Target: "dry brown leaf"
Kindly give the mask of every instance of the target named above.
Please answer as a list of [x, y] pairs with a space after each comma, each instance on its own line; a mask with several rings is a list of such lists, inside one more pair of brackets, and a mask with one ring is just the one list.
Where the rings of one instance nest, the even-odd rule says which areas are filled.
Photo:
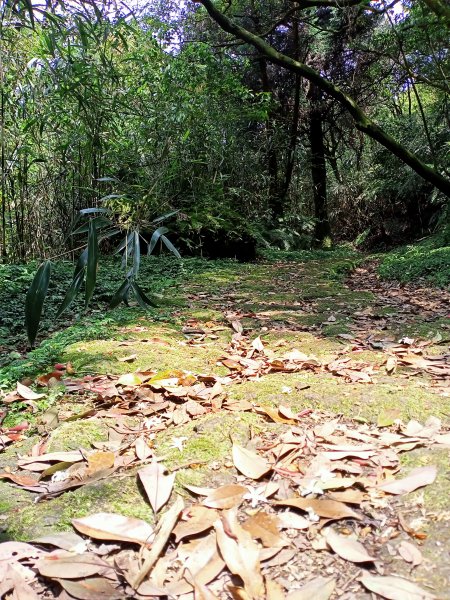
[[128, 363], [132, 362], [136, 360], [138, 356], [137, 354], [133, 354], [120, 358], [116, 359], [120, 362]]
[[422, 552], [414, 545], [406, 541], [402, 541], [399, 545], [397, 549], [400, 555], [406, 562], [411, 563], [413, 567], [415, 567], [421, 564], [423, 560]]
[[114, 452], [106, 451], [107, 452], [98, 451], [96, 452], [92, 452], [88, 457], [88, 466], [87, 471], [88, 475], [93, 475], [96, 473], [105, 469], [108, 469], [114, 466], [115, 458]]
[[432, 600], [436, 598], [435, 595], [421, 588], [414, 583], [403, 578], [394, 576], [375, 576], [367, 574], [362, 577], [360, 581], [368, 590], [377, 594], [389, 600]]
[[287, 512], [282, 512], [277, 515], [280, 525], [282, 529], [296, 529], [301, 530], [308, 529], [311, 525], [311, 521], [296, 513], [291, 511], [285, 511]]
[[404, 478], [399, 480], [389, 481], [378, 486], [378, 489], [387, 493], [397, 495], [401, 495], [409, 493], [419, 488], [430, 484], [435, 481], [437, 474], [437, 467], [429, 465], [429, 466], [421, 467], [414, 469]]
[[112, 586], [110, 582], [106, 579], [96, 577], [92, 577], [81, 581], [77, 581], [58, 579], [57, 580], [66, 592], [72, 597], [82, 600], [120, 600], [126, 596], [123, 593]]
[[153, 450], [149, 446], [145, 440], [143, 436], [136, 438], [135, 445], [135, 450], [137, 458], [142, 461], [146, 460], [152, 456]]
[[259, 511], [254, 515], [248, 518], [242, 525], [243, 528], [250, 533], [253, 539], [259, 539], [265, 547], [272, 548], [287, 546], [288, 541], [280, 535], [279, 530], [281, 523], [277, 517], [273, 515], [270, 515], [263, 511]]
[[176, 473], [168, 474], [166, 469], [161, 464], [154, 460], [151, 464], [138, 471], [138, 475], [141, 481], [154, 512], [157, 513], [168, 501], [172, 492], [172, 491]]
[[216, 530], [217, 537], [217, 541], [221, 554], [229, 569], [234, 575], [238, 575], [243, 581], [245, 590], [249, 597], [255, 600], [264, 597], [264, 581], [260, 570], [259, 551], [258, 545], [253, 541], [249, 533], [240, 526], [237, 519], [236, 509], [227, 511], [223, 514], [222, 519], [217, 520], [214, 525]]
[[266, 597], [265, 595], [266, 600], [285, 600], [285, 595], [282, 586], [274, 580], [268, 579], [266, 578], [265, 582], [266, 588]]
[[183, 538], [196, 535], [212, 527], [218, 517], [218, 513], [216, 510], [197, 504], [189, 507], [187, 520], [181, 520], [174, 529], [175, 538], [177, 543]]
[[356, 540], [340, 535], [335, 532], [333, 528], [329, 528], [325, 533], [325, 539], [328, 544], [336, 554], [345, 560], [356, 563], [368, 562], [372, 562], [376, 559], [370, 555], [362, 544]]
[[175, 502], [169, 510], [163, 515], [159, 524], [158, 525], [158, 531], [149, 554], [146, 558], [140, 570], [132, 583], [134, 589], [137, 589], [150, 572], [152, 568], [157, 561], [161, 554], [179, 518], [180, 514], [184, 508], [184, 502], [182, 498], [177, 495]]
[[143, 520], [111, 513], [97, 513], [81, 518], [72, 520], [72, 524], [78, 531], [95, 539], [108, 540], [115, 540], [143, 544], [149, 544], [152, 540], [154, 531], [151, 526]]
[[223, 509], [231, 509], [241, 504], [243, 500], [243, 496], [248, 492], [247, 488], [243, 486], [235, 484], [229, 484], [216, 489], [203, 500], [203, 505], [210, 508]]
[[306, 511], [311, 510], [320, 517], [336, 520], [346, 518], [361, 519], [361, 517], [349, 507], [343, 503], [332, 500], [322, 499], [311, 499], [295, 497], [273, 502], [276, 505], [289, 506]]
[[293, 591], [288, 594], [286, 600], [329, 600], [334, 591], [336, 584], [335, 579], [331, 578], [316, 577], [313, 581], [309, 582], [301, 588]]
[[243, 447], [233, 443], [232, 452], [233, 462], [236, 469], [249, 478], [254, 479], [259, 479], [270, 471], [271, 467], [265, 459], [253, 452]]
[[203, 584], [199, 583], [194, 579], [193, 584], [194, 582], [194, 600], [218, 600], [218, 597], [214, 594]]
[[43, 577], [70, 579], [76, 579], [89, 577], [113, 569], [110, 565], [93, 553], [85, 553], [79, 554], [68, 552], [61, 549], [39, 559], [35, 564], [35, 566]]

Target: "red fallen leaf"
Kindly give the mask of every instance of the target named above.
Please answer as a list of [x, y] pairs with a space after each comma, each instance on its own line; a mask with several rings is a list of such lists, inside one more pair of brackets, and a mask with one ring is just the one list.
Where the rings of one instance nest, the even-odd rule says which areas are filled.
[[19, 424], [17, 425], [12, 427], [7, 430], [9, 432], [17, 432], [27, 430], [29, 427], [29, 423], [27, 422], [23, 422], [25, 423]]
[[56, 370], [52, 372], [38, 377], [37, 376], [36, 383], [39, 385], [43, 387], [48, 386], [51, 379], [61, 380], [62, 377], [64, 373], [61, 371]]
[[61, 371], [62, 370], [66, 370], [66, 365], [65, 365], [61, 363], [57, 363], [54, 365], [54, 369], [57, 370]]
[[28, 476], [18, 475], [11, 473], [4, 472], [0, 474], [0, 479], [8, 479], [20, 486], [38, 486], [39, 482], [33, 478]]

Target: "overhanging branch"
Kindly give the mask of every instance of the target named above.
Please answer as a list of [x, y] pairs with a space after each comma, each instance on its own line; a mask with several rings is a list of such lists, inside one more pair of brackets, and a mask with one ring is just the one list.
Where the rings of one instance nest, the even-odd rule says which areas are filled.
[[[258, 49], [271, 62], [301, 75], [345, 107], [352, 117], [358, 130], [359, 130], [378, 142], [401, 160], [427, 181], [431, 183], [442, 192], [450, 197], [450, 181], [424, 162], [416, 155], [410, 151], [377, 125], [346, 92], [328, 80], [322, 77], [318, 72], [307, 65], [279, 52], [259, 36], [252, 33], [231, 20], [219, 10], [211, 0], [193, 0], [204, 6], [212, 19], [224, 30]], [[307, 0], [313, 2], [317, 0]]]

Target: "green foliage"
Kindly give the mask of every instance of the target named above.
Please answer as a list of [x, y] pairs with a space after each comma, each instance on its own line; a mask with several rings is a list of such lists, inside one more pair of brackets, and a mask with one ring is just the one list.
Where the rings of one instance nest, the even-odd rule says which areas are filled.
[[450, 285], [450, 245], [440, 246], [442, 240], [442, 236], [436, 236], [420, 243], [406, 246], [395, 250], [386, 255], [383, 259], [379, 267], [379, 273], [381, 277], [388, 279], [395, 279], [402, 282], [417, 281], [420, 279], [424, 279], [440, 287], [445, 287]]

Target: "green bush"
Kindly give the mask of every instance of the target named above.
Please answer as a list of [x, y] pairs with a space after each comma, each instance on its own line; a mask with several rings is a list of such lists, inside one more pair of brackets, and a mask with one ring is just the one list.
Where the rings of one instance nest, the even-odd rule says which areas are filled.
[[395, 279], [402, 282], [406, 282], [415, 281], [422, 278], [439, 287], [445, 287], [450, 285], [450, 246], [434, 247], [436, 240], [431, 239], [421, 244], [411, 245], [394, 250], [385, 256], [379, 267], [379, 273], [382, 278], [389, 279]]

